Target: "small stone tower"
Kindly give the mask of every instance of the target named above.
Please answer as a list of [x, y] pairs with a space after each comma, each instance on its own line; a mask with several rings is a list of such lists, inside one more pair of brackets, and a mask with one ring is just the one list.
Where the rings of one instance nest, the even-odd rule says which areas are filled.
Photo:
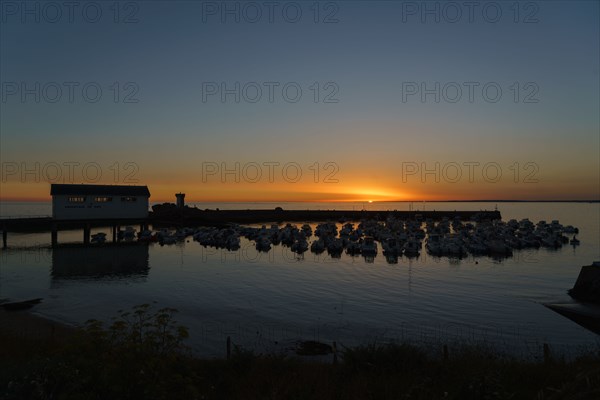
[[185, 200], [184, 202], [185, 194], [186, 193], [177, 193], [176, 196], [176, 204], [179, 209], [183, 209], [185, 205]]

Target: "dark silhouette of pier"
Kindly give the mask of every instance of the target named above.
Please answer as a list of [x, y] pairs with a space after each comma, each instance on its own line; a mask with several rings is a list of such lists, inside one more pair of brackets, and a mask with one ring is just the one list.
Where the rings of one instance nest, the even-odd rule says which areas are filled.
[[391, 216], [405, 220], [441, 220], [445, 218], [453, 219], [457, 217], [464, 221], [497, 220], [501, 219], [500, 211], [360, 211], [338, 210], [284, 210], [280, 208], [269, 210], [202, 210], [186, 207], [182, 208], [170, 208], [163, 210], [157, 209], [146, 218], [140, 219], [99, 219], [77, 220], [58, 220], [51, 217], [13, 218], [0, 219], [0, 226], [3, 232], [3, 247], [7, 247], [7, 240], [8, 232], [31, 233], [38, 232], [50, 232], [52, 246], [58, 245], [58, 231], [79, 229], [83, 229], [83, 243], [87, 245], [90, 241], [90, 232], [92, 227], [112, 227], [112, 241], [117, 242], [119, 228], [127, 226], [139, 226], [140, 231], [153, 227], [168, 227], [221, 226], [233, 223], [245, 224], [266, 223], [301, 222], [316, 222], [333, 221], [337, 222], [356, 221], [367, 219], [384, 220]]
[[451, 219], [458, 217], [462, 220], [490, 220], [501, 219], [500, 211], [379, 211], [321, 210], [285, 210], [277, 208], [270, 210], [204, 210], [190, 209], [178, 213], [177, 211], [168, 213], [153, 212], [149, 218], [154, 224], [167, 225], [179, 219], [184, 222], [192, 225], [219, 225], [229, 223], [243, 223], [248, 224], [255, 223], [290, 222], [359, 221], [365, 219], [385, 220], [391, 216], [404, 220], [419, 220], [423, 221], [430, 219], [438, 221], [447, 218]]
[[0, 219], [0, 227], [2, 227], [3, 248], [7, 248], [7, 240], [8, 232], [23, 233], [31, 233], [50, 232], [52, 246], [58, 245], [58, 232], [62, 230], [83, 230], [83, 244], [90, 244], [90, 238], [91, 228], [96, 227], [112, 227], [112, 242], [118, 241], [118, 232], [120, 227], [139, 225], [140, 231], [148, 228], [149, 218], [139, 219], [99, 219], [77, 220], [58, 220], [51, 217], [35, 217], [33, 218], [16, 218]]

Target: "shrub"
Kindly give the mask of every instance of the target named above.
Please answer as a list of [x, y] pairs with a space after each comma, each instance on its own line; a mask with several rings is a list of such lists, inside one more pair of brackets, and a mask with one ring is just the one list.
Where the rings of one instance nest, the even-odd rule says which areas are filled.
[[174, 319], [175, 309], [163, 308], [153, 313], [149, 304], [137, 305], [129, 312], [121, 312], [120, 316], [107, 329], [99, 320], [89, 320], [74, 340], [53, 357], [36, 361], [28, 375], [12, 381], [4, 398], [9, 399], [21, 399], [72, 398], [167, 399], [174, 394], [186, 396], [194, 392], [192, 382], [195, 374], [189, 369], [187, 349], [183, 342], [188, 336], [187, 328], [177, 325]]

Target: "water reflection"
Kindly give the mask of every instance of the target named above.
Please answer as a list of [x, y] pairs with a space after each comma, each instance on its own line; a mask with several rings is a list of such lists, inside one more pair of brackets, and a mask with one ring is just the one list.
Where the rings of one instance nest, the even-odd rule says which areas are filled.
[[134, 244], [136, 245], [84, 246], [62, 246], [54, 248], [52, 252], [52, 268], [51, 273], [53, 279], [109, 278], [120, 277], [126, 277], [147, 278], [149, 270], [149, 246], [145, 244]]
[[[254, 241], [241, 236], [239, 251], [202, 245], [189, 239], [167, 247], [152, 243], [149, 249], [135, 246], [111, 247], [110, 243], [89, 248], [56, 248], [54, 258], [46, 235], [13, 235], [12, 243], [39, 243], [37, 247], [0, 249], [0, 297], [19, 299], [45, 297], [39, 309], [43, 315], [77, 324], [93, 317], [107, 321], [120, 309], [156, 300], [159, 305], [179, 309], [178, 321], [189, 328], [192, 335], [189, 344], [202, 355], [223, 356], [225, 337], [230, 336], [234, 344], [260, 351], [276, 342], [282, 347], [295, 340], [316, 340], [348, 346], [376, 341], [410, 341], [436, 347], [436, 342], [475, 341], [494, 345], [516, 355], [522, 353], [540, 354], [538, 347], [547, 342], [558, 352], [596, 344], [599, 337], [540, 304], [568, 302], [567, 290], [573, 286], [580, 267], [600, 258], [598, 243], [600, 232], [598, 204], [552, 204], [546, 205], [524, 203], [507, 206], [507, 218], [561, 219], [577, 225], [581, 232], [581, 243], [576, 252], [568, 245], [557, 249], [543, 247], [518, 250], [510, 258], [468, 255], [462, 258], [433, 255], [424, 248], [417, 259], [381, 248], [371, 264], [367, 264], [360, 253], [342, 252], [338, 258], [332, 258], [325, 247], [319, 254], [308, 251], [299, 256], [287, 246], [274, 245], [268, 253], [257, 251]], [[81, 241], [81, 231], [60, 238], [60, 242]], [[148, 251], [152, 259], [152, 274], [149, 274]]]

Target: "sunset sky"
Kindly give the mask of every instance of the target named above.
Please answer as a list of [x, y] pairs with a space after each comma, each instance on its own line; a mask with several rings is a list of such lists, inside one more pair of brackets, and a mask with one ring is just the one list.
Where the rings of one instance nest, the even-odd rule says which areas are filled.
[[[312, 2], [278, 2], [271, 17], [262, 2], [255, 3], [263, 16], [255, 23], [256, 9], [242, 8], [243, 2], [146, 1], [116, 11], [103, 2], [102, 15], [94, 24], [76, 8], [72, 23], [63, 9], [61, 21], [51, 22], [56, 10], [39, 10], [40, 22], [2, 3], [0, 66], [2, 93], [0, 116], [1, 200], [49, 200], [49, 182], [149, 185], [153, 201], [174, 200], [174, 192], [186, 192], [188, 201], [309, 201], [529, 199], [600, 199], [600, 50], [599, 5], [594, 1], [535, 2], [536, 8], [511, 8], [512, 2], [498, 2], [502, 16], [493, 23], [495, 9], [475, 8], [471, 22], [467, 8], [459, 9], [463, 16], [453, 24], [456, 9], [442, 9], [439, 2], [344, 1], [320, 3], [318, 16]], [[231, 14], [221, 14], [222, 7], [230, 7]], [[427, 5], [433, 14], [421, 13]], [[298, 9], [303, 13], [293, 22]], [[98, 87], [103, 96], [95, 98]]]

